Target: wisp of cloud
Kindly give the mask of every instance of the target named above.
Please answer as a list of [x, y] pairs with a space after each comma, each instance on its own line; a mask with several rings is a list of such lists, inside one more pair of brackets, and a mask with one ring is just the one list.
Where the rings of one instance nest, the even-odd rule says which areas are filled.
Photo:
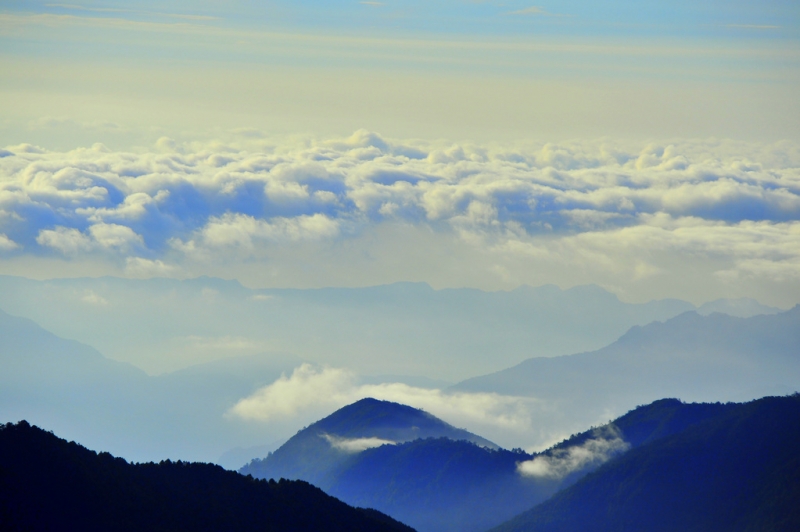
[[630, 444], [623, 440], [621, 434], [613, 425], [607, 425], [593, 431], [593, 436], [581, 444], [552, 450], [545, 454], [537, 456], [531, 460], [521, 462], [517, 464], [517, 470], [522, 476], [556, 480], [561, 479], [573, 472], [590, 467], [595, 467], [607, 461], [614, 456], [630, 449]]

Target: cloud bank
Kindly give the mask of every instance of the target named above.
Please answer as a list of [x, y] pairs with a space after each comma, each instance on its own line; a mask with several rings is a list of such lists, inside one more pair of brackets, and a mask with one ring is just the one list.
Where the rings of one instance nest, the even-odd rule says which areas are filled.
[[[422, 409], [453, 424], [474, 428], [489, 427], [522, 434], [530, 429], [531, 413], [538, 403], [537, 399], [507, 396], [491, 393], [450, 393], [437, 389], [419, 388], [400, 383], [370, 384], [358, 384], [356, 375], [350, 371], [338, 368], [318, 368], [308, 364], [302, 364], [289, 376], [284, 375], [273, 383], [258, 390], [250, 396], [240, 400], [229, 410], [229, 415], [248, 421], [268, 422], [285, 420], [299, 416], [304, 418], [322, 415], [366, 397], [395, 402]], [[370, 442], [344, 443], [357, 448]]]
[[[608, 141], [507, 145], [453, 145], [443, 142], [393, 142], [363, 129], [346, 139], [258, 139], [249, 134], [238, 141], [181, 144], [162, 138], [152, 150], [116, 153], [101, 145], [65, 152], [52, 152], [27, 144], [6, 147], [0, 160], [0, 254], [6, 257], [96, 260], [128, 276], [193, 275], [213, 272], [215, 267], [261, 263], [304, 275], [306, 284], [341, 284], [347, 274], [345, 260], [400, 260], [413, 247], [454, 245], [508, 284], [531, 281], [518, 278], [523, 270], [556, 271], [564, 264], [593, 272], [605, 285], [669, 274], [673, 269], [669, 257], [679, 256], [712, 281], [725, 283], [747, 278], [778, 282], [800, 282], [800, 147], [788, 142], [766, 145], [710, 140], [637, 145]], [[409, 234], [405, 243], [378, 242], [382, 230]], [[326, 262], [311, 272], [300, 263]], [[396, 271], [375, 282], [399, 280]], [[413, 273], [424, 281], [425, 271]]]

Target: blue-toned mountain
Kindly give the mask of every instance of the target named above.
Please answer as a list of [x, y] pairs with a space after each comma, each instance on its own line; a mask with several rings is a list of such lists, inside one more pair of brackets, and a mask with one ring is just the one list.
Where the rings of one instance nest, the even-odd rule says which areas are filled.
[[254, 427], [223, 415], [241, 397], [274, 380], [301, 362], [295, 357], [279, 353], [251, 355], [207, 363], [160, 376], [150, 376], [132, 365], [107, 358], [90, 346], [55, 335], [28, 319], [0, 313], [0, 420], [26, 420], [52, 429], [63, 435], [135, 460], [151, 460], [165, 457], [213, 460], [235, 445], [262, 443], [288, 434], [273, 434], [274, 428]]
[[184, 280], [99, 278], [35, 280], [0, 275], [0, 309], [29, 318], [58, 335], [74, 338], [93, 346], [113, 359], [128, 361], [152, 373], [161, 373], [222, 357], [270, 351], [284, 351], [331, 366], [357, 368], [358, 373], [424, 376], [451, 382], [505, 368], [532, 356], [555, 356], [600, 348], [615, 340], [631, 327], [669, 318], [695, 307], [688, 302], [670, 299], [638, 304], [625, 303], [598, 286], [580, 286], [563, 290], [553, 285], [492, 292], [464, 288], [435, 290], [423, 282], [353, 288], [291, 289], [250, 289], [234, 281], [206, 277]]
[[578, 434], [542, 453], [532, 455], [518, 449], [511, 451], [485, 445], [479, 438], [461, 439], [463, 432], [425, 438], [441, 430], [414, 430], [421, 438], [394, 444], [388, 438], [393, 435], [409, 436], [405, 428], [398, 432], [396, 419], [403, 419], [405, 427], [420, 420], [432, 422], [434, 427], [448, 426], [423, 412], [401, 405], [366, 399], [344, 408], [305, 429], [268, 457], [251, 463], [240, 471], [262, 478], [294, 478], [308, 480], [349, 504], [374, 507], [425, 532], [477, 532], [495, 526], [551, 496], [560, 489], [571, 484], [606, 461], [632, 448], [681, 431], [694, 424], [724, 412], [729, 406], [716, 404], [685, 404], [675, 399], [658, 401], [630, 412], [607, 425]]
[[633, 327], [613, 344], [595, 351], [550, 358], [532, 358], [505, 370], [464, 381], [454, 386], [455, 391], [490, 392], [533, 397], [546, 401], [553, 413], [553, 423], [557, 423], [559, 416], [572, 416], [588, 424], [613, 412], [624, 412], [639, 404], [645, 404], [663, 397], [677, 397], [686, 401], [745, 401], [768, 395], [782, 395], [796, 392], [800, 374], [800, 306], [781, 313], [740, 318], [718, 313], [703, 316], [693, 312], [687, 312], [666, 321]]
[[625, 531], [669, 532], [674, 531], [733, 532], [756, 531], [789, 532], [800, 530], [800, 462], [797, 451], [800, 444], [800, 394], [782, 397], [769, 397], [742, 404], [726, 404], [717, 414], [673, 434], [652, 440], [610, 461], [547, 501], [495, 528], [492, 532], [570, 532], [578, 530], [590, 530], [598, 532]]
[[462, 440], [489, 448], [497, 448], [496, 444], [465, 430], [456, 428], [422, 410], [387, 401], [365, 398], [343, 408], [301, 430], [273, 453], [262, 459], [253, 460], [239, 471], [261, 478], [275, 478], [302, 479], [323, 487], [330, 483], [330, 478], [348, 464], [356, 454], [369, 448], [427, 438], [448, 438], [452, 440]]

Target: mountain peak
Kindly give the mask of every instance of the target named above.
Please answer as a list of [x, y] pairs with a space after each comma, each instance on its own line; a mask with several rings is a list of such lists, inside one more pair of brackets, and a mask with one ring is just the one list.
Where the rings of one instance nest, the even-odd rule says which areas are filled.
[[445, 437], [456, 440], [467, 440], [482, 446], [496, 448], [495, 444], [465, 430], [456, 428], [423, 410], [399, 403], [371, 398], [364, 398], [339, 409], [330, 415], [314, 423], [305, 430], [315, 432], [323, 431], [328, 434], [348, 438], [378, 438], [395, 442], [401, 442], [430, 437]]
[[402, 443], [424, 438], [443, 438], [468, 441], [480, 446], [495, 449], [499, 447], [492, 442], [465, 430], [456, 428], [423, 410], [397, 403], [370, 398], [364, 398], [340, 409], [300, 431], [272, 454], [261, 460], [255, 460], [241, 469], [242, 473], [264, 478], [282, 478], [306, 480], [318, 485], [324, 485], [326, 477], [355, 452], [382, 445]]

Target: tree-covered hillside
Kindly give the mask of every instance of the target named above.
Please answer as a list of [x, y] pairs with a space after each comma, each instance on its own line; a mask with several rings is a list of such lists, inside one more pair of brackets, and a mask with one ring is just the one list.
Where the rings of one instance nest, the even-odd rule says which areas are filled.
[[719, 413], [674, 434], [646, 441], [640, 446], [610, 461], [552, 498], [496, 528], [493, 532], [569, 532], [579, 530], [624, 532], [628, 531], [669, 532], [679, 530], [691, 532], [800, 531], [800, 394], [783, 397], [769, 397], [743, 404], [723, 405]]
[[266, 481], [240, 475], [209, 464], [167, 461], [159, 463], [132, 464], [106, 453], [97, 454], [73, 442], [68, 442], [23, 421], [16, 424], [0, 425], [0, 530], [51, 531], [69, 530], [96, 531], [202, 531], [339, 532], [412, 532], [410, 528], [376, 511], [353, 508], [303, 481]]

